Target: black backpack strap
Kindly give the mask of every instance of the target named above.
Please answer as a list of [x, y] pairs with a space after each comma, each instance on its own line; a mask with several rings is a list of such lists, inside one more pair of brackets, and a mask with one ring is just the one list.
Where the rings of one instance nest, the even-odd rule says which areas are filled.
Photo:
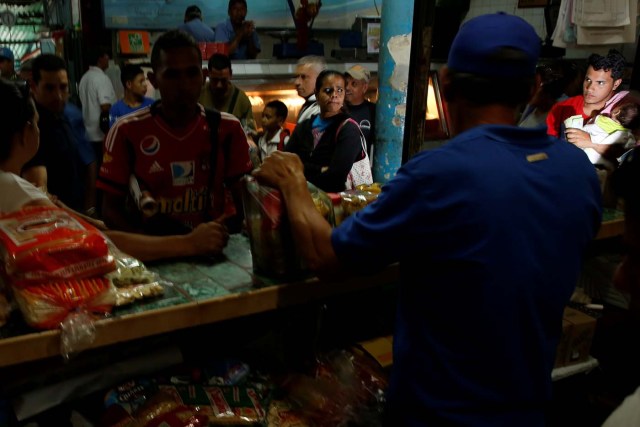
[[239, 89], [235, 87], [234, 88], [234, 92], [233, 90], [232, 96], [229, 107], [229, 111], [228, 112], [232, 115], [236, 104], [239, 93]]
[[213, 220], [210, 213], [211, 199], [211, 192], [214, 187], [214, 183], [216, 171], [218, 148], [219, 125], [221, 120], [221, 115], [219, 112], [206, 108], [205, 109], [206, 118], [210, 131], [210, 140], [211, 144], [210, 163], [209, 174], [206, 195], [206, 202], [205, 204], [206, 208], [203, 215], [205, 222]]

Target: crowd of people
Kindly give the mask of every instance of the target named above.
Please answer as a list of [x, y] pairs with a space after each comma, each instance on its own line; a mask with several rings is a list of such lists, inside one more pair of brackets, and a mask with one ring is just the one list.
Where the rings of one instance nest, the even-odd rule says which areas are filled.
[[[551, 372], [562, 323], [562, 313], [580, 274], [583, 253], [598, 231], [602, 212], [602, 198], [594, 164], [615, 170], [624, 151], [625, 176], [637, 176], [637, 151], [632, 151], [639, 107], [628, 92], [620, 90], [625, 59], [616, 51], [589, 57], [580, 94], [568, 93], [569, 78], [550, 90], [551, 79], [539, 65], [540, 40], [532, 26], [519, 17], [502, 13], [482, 15], [462, 24], [440, 77], [451, 120], [452, 139], [441, 148], [416, 154], [386, 183], [376, 202], [332, 228], [317, 210], [309, 194], [308, 181], [327, 192], [345, 191], [353, 164], [372, 156], [375, 145], [375, 106], [365, 98], [372, 73], [360, 64], [341, 72], [329, 69], [323, 57], [305, 56], [296, 63], [294, 85], [303, 102], [292, 133], [285, 124], [290, 111], [278, 99], [264, 105], [259, 131], [247, 95], [232, 83], [232, 59], [255, 57], [261, 48], [244, 0], [229, 0], [229, 19], [209, 32], [196, 5], [186, 9], [184, 26], [163, 33], [153, 44], [147, 77], [139, 66], [127, 65], [121, 70], [124, 97], [118, 101], [105, 71], [109, 53], [97, 50], [79, 84], [83, 129], [78, 130], [78, 111], [70, 108], [67, 63], [57, 55], [43, 54], [31, 61], [27, 87], [10, 82], [13, 75], [3, 68], [0, 82], [3, 134], [0, 143], [0, 214], [33, 205], [54, 204], [87, 217], [123, 250], [142, 260], [220, 254], [232, 233], [242, 230], [241, 178], [250, 173], [261, 183], [281, 190], [296, 245], [310, 268], [322, 278], [366, 273], [399, 261], [401, 268], [392, 378], [388, 394], [388, 425], [498, 425], [543, 426], [551, 391]], [[634, 225], [625, 231], [631, 253], [615, 279], [638, 295], [637, 254], [638, 234]], [[208, 62], [209, 82], [205, 82], [198, 40], [229, 42], [229, 56], [213, 55]], [[625, 199], [629, 224], [638, 211], [628, 185], [618, 184], [618, 190]], [[132, 188], [154, 199], [154, 210], [141, 209]], [[161, 94], [157, 101], [146, 98], [146, 78]], [[603, 137], [619, 132], [628, 136], [608, 144]], [[594, 149], [599, 160], [591, 160], [585, 151]], [[519, 121], [520, 105], [530, 105]], [[2, 47], [0, 59], [9, 56]]]
[[[88, 69], [79, 82], [79, 106], [70, 101], [70, 84], [66, 60], [53, 54], [42, 54], [22, 64], [20, 71], [37, 111], [42, 132], [36, 153], [25, 161], [18, 175], [47, 194], [56, 202], [83, 215], [98, 220], [104, 229], [163, 236], [191, 235], [198, 229], [199, 234], [215, 238], [199, 252], [214, 248], [213, 255], [222, 249], [227, 231], [238, 232], [242, 227], [242, 208], [239, 181], [274, 151], [296, 150], [300, 141], [312, 141], [300, 156], [315, 154], [312, 162], [317, 168], [308, 168], [309, 180], [328, 192], [346, 189], [350, 167], [365, 156], [359, 123], [368, 136], [374, 118], [360, 115], [359, 122], [346, 120], [346, 81], [351, 78], [356, 103], [364, 104], [363, 95], [371, 74], [361, 65], [352, 75], [326, 70], [336, 81], [329, 94], [320, 79], [316, 85], [317, 73], [308, 76], [305, 82], [320, 99], [307, 119], [287, 124], [288, 108], [282, 101], [274, 100], [266, 104], [262, 113], [262, 129], [258, 129], [248, 95], [232, 83], [232, 62], [228, 55], [215, 54], [208, 60], [208, 80], [204, 80], [201, 52], [195, 39], [185, 31], [176, 28], [163, 34], [155, 41], [150, 60], [152, 71], [146, 75], [138, 64], [123, 64], [119, 73], [125, 96], [118, 100], [106, 71], [111, 59], [108, 51], [99, 47], [88, 51]], [[139, 208], [133, 188], [153, 199], [155, 209], [152, 214]], [[327, 66], [323, 57], [302, 57], [296, 68], [303, 69], [309, 64]], [[340, 112], [341, 122], [336, 119], [320, 145], [316, 148], [330, 117]], [[144, 259], [172, 256], [172, 251], [160, 254], [132, 253]], [[158, 100], [147, 97], [149, 81], [159, 93]], [[200, 230], [204, 224], [208, 233]], [[231, 1], [230, 10], [237, 4]]]

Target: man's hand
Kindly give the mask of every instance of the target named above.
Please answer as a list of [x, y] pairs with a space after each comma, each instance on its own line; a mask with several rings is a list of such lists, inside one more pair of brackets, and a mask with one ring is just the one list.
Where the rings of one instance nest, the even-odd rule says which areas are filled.
[[591, 138], [589, 133], [580, 129], [574, 128], [567, 128], [565, 133], [567, 141], [581, 148], [593, 148], [597, 145], [591, 142]]
[[302, 184], [306, 187], [306, 179], [304, 175], [304, 166], [297, 154], [279, 151], [276, 151], [266, 158], [260, 167], [251, 173], [261, 184], [280, 189], [288, 184]]
[[237, 37], [241, 40], [248, 38], [252, 33], [255, 29], [255, 25], [253, 21], [244, 21], [239, 31], [238, 32]]
[[229, 241], [229, 235], [226, 228], [221, 222], [215, 221], [199, 224], [195, 229], [185, 236], [193, 251], [192, 255], [216, 255], [220, 254]]

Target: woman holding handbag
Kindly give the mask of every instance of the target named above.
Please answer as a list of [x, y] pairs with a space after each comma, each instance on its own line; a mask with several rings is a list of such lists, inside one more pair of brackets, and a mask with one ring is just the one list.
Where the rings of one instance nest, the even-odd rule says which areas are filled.
[[371, 184], [372, 180], [370, 163], [364, 143], [364, 138], [358, 124], [349, 116], [344, 107], [345, 89], [345, 79], [341, 72], [331, 70], [325, 70], [319, 74], [316, 80], [315, 95], [320, 108], [320, 113], [298, 124], [284, 150], [297, 154], [303, 162], [305, 176], [307, 180], [322, 190], [328, 192], [340, 192], [360, 184]]

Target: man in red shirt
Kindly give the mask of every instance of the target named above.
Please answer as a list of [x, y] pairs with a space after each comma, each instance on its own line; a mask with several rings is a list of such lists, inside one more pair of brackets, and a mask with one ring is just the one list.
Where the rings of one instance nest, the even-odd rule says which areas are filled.
[[590, 134], [580, 129], [569, 126], [564, 122], [570, 117], [581, 115], [583, 120], [582, 125], [592, 118], [599, 114], [609, 114], [614, 105], [629, 93], [625, 91], [616, 92], [622, 82], [622, 76], [626, 62], [623, 56], [615, 49], [611, 49], [606, 57], [593, 53], [588, 60], [588, 66], [583, 85], [583, 94], [569, 98], [554, 105], [548, 115], [546, 121], [549, 135], [561, 138], [565, 136], [567, 141], [572, 143], [581, 148], [593, 148], [601, 154], [606, 155], [607, 149], [613, 146], [592, 144]]
[[[151, 83], [161, 92], [161, 101], [122, 118], [111, 129], [105, 140], [103, 162], [97, 187], [104, 190], [103, 213], [105, 222], [112, 228], [130, 231], [140, 229], [154, 234], [186, 233], [204, 223], [224, 227], [222, 220], [242, 210], [239, 188], [240, 178], [251, 170], [246, 137], [239, 121], [233, 116], [222, 114], [217, 123], [212, 125], [198, 99], [203, 82], [201, 52], [191, 37], [174, 29], [162, 35], [154, 44], [151, 59], [153, 72], [149, 76]], [[131, 175], [135, 177], [141, 189], [157, 202], [157, 214], [136, 222], [136, 216], [125, 208]], [[162, 217], [161, 227], [149, 227], [153, 218]]]

